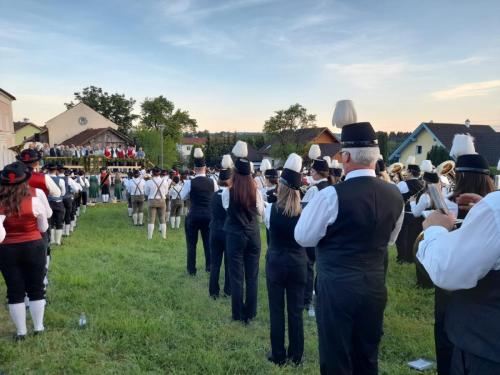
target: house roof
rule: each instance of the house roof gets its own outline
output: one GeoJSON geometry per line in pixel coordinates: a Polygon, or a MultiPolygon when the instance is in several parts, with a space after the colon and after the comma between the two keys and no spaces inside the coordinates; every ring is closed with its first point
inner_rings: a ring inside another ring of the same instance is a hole
{"type": "Polygon", "coordinates": [[[252,162],[261,162],[263,158],[263,157],[262,153],[257,150],[249,144],[247,144],[248,154],[247,158],[252,162]]]}
{"type": "Polygon", "coordinates": [[[36,128],[41,131],[42,129],[42,128],[38,126],[31,122],[28,122],[18,121],[13,123],[14,125],[14,131],[16,132],[25,127],[26,126],[30,125],[36,128]]]}
{"type": "MultiPolygon", "coordinates": [[[[294,139],[296,143],[304,144],[304,145],[311,142],[325,132],[326,132],[336,141],[329,144],[339,144],[340,148],[340,142],[337,136],[333,133],[326,127],[314,127],[312,128],[307,128],[299,129],[293,132],[294,139]]],[[[260,148],[259,152],[264,154],[268,154],[272,146],[280,142],[280,137],[276,136],[271,139],[271,141],[260,148]]]]}
{"type": "Polygon", "coordinates": [[[68,139],[61,143],[63,145],[72,145],[70,144],[78,145],[82,145],[88,143],[91,139],[96,137],[103,133],[108,132],[108,131],[113,133],[117,136],[123,139],[124,143],[132,144],[132,140],[127,136],[110,127],[107,128],[87,129],[83,131],[68,139]]]}
{"type": "Polygon", "coordinates": [[[12,100],[16,100],[16,99],[13,95],[6,91],[0,88],[0,93],[4,94],[6,96],[12,100]]]}
{"type": "Polygon", "coordinates": [[[339,143],[327,143],[325,144],[319,144],[320,149],[321,151],[321,155],[326,156],[333,156],[337,154],[341,149],[341,144],[339,143]]]}
{"type": "Polygon", "coordinates": [[[391,154],[390,159],[397,157],[401,154],[402,150],[406,147],[419,135],[421,131],[427,131],[431,134],[438,145],[445,148],[449,152],[451,148],[454,136],[457,134],[469,134],[474,137],[476,150],[479,153],[487,159],[490,165],[496,165],[500,157],[500,132],[495,131],[495,129],[489,125],[472,125],[467,126],[463,124],[437,123],[421,123],[409,137],[391,154]]]}
{"type": "Polygon", "coordinates": [[[207,138],[203,137],[183,137],[182,140],[182,145],[206,144],[207,140],[207,138]]]}
{"type": "Polygon", "coordinates": [[[98,112],[86,104],[82,102],[79,102],[79,103],[68,109],[67,110],[60,113],[47,121],[46,122],[46,126],[49,125],[54,120],[61,116],[67,112],[75,110],[80,107],[83,107],[89,110],[94,112],[105,121],[114,125],[118,127],[115,123],[98,112]]]}

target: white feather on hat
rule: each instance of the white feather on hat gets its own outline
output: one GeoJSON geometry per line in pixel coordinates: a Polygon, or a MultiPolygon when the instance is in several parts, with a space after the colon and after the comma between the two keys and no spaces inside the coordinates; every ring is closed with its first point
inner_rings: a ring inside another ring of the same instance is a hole
{"type": "Polygon", "coordinates": [[[426,172],[431,173],[433,170],[432,162],[429,160],[423,160],[420,166],[421,170],[424,172],[426,172]]]}
{"type": "Polygon", "coordinates": [[[340,169],[341,167],[340,168],[340,163],[337,161],[339,160],[333,159],[331,163],[331,168],[340,169]]]}
{"type": "Polygon", "coordinates": [[[474,143],[474,140],[472,136],[468,134],[455,134],[450,152],[450,156],[457,158],[462,155],[476,154],[474,143]]]}
{"type": "Polygon", "coordinates": [[[293,153],[288,156],[288,157],[284,165],[284,169],[289,169],[294,171],[300,173],[302,168],[302,159],[298,154],[294,153],[293,153]]]}
{"type": "Polygon", "coordinates": [[[412,156],[409,156],[406,162],[407,167],[409,165],[415,165],[416,161],[416,160],[415,156],[411,155],[412,156]]]}
{"type": "Polygon", "coordinates": [[[228,154],[227,154],[223,156],[221,163],[221,167],[224,169],[228,169],[233,167],[233,162],[231,156],[228,154]]]}
{"type": "Polygon", "coordinates": [[[323,158],[327,163],[330,169],[331,165],[331,157],[329,156],[324,156],[323,158]]]}
{"type": "Polygon", "coordinates": [[[203,158],[204,154],[201,148],[195,148],[194,152],[193,154],[194,158],[203,158]]]}
{"type": "Polygon", "coordinates": [[[321,150],[318,144],[312,144],[309,150],[308,156],[310,160],[318,159],[321,155],[321,150]]]}
{"type": "Polygon", "coordinates": [[[352,101],[350,100],[341,100],[336,103],[332,119],[332,125],[336,126],[337,128],[341,128],[346,125],[352,124],[357,122],[357,114],[352,101]]]}
{"type": "Polygon", "coordinates": [[[263,159],[261,164],[260,167],[260,171],[263,173],[265,173],[265,171],[272,168],[271,161],[270,163],[269,159],[263,159]]]}
{"type": "Polygon", "coordinates": [[[233,155],[238,158],[246,158],[248,155],[248,147],[246,142],[241,141],[237,141],[237,142],[233,148],[232,151],[233,155]]]}

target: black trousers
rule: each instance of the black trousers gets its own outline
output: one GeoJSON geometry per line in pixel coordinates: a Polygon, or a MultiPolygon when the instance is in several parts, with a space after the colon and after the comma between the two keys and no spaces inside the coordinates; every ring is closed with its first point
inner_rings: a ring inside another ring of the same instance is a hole
{"type": "Polygon", "coordinates": [[[247,321],[255,317],[257,312],[258,276],[261,247],[260,234],[258,230],[246,232],[226,232],[226,245],[228,256],[232,306],[232,316],[233,320],[247,321]]]}
{"type": "Polygon", "coordinates": [[[76,208],[79,208],[81,204],[82,200],[81,192],[77,193],[79,194],[75,194],[74,199],[74,201],[76,208]]]}
{"type": "Polygon", "coordinates": [[[68,225],[71,223],[71,219],[73,207],[73,197],[65,197],[63,200],[64,207],[65,209],[64,222],[67,226],[68,225]]]}
{"type": "Polygon", "coordinates": [[[88,194],[86,190],[82,190],[80,194],[81,194],[81,204],[84,206],[88,205],[87,204],[88,198],[88,194]]]}
{"type": "Polygon", "coordinates": [[[311,305],[312,301],[314,285],[314,275],[315,253],[315,248],[306,248],[307,262],[307,282],[305,287],[304,298],[304,304],[306,307],[311,305]]]}
{"type": "Polygon", "coordinates": [[[210,229],[210,256],[211,264],[210,269],[209,292],[210,296],[218,296],[220,292],[219,279],[221,265],[224,257],[224,268],[225,272],[224,277],[224,294],[228,296],[231,294],[230,283],[226,245],[226,236],[223,230],[210,229]]]}
{"type": "Polygon", "coordinates": [[[77,198],[74,198],[72,202],[72,206],[70,218],[71,221],[75,220],[76,216],[77,207],[79,207],[79,206],[77,202],[77,198]]]}
{"type": "Polygon", "coordinates": [[[437,287],[435,287],[435,304],[434,315],[435,319],[434,330],[435,346],[437,365],[438,375],[449,375],[453,352],[454,345],[451,343],[445,330],[445,319],[446,311],[451,299],[451,293],[437,287]]]}
{"type": "Polygon", "coordinates": [[[401,230],[396,241],[397,253],[397,259],[399,262],[412,263],[414,262],[413,247],[416,240],[418,236],[423,230],[422,225],[423,220],[421,217],[415,218],[412,213],[405,213],[404,220],[402,225],[401,230]]]}
{"type": "Polygon", "coordinates": [[[52,216],[50,219],[50,228],[53,229],[63,229],[65,214],[65,209],[64,205],[62,201],[60,202],[49,201],[49,204],[53,212],[52,216]]]}
{"type": "Polygon", "coordinates": [[[378,374],[378,349],[382,334],[383,324],[383,315],[387,298],[387,293],[384,283],[384,272],[381,271],[374,275],[360,274],[355,275],[349,274],[344,271],[335,272],[335,276],[330,274],[323,276],[318,270],[317,284],[316,315],[318,330],[320,362],[320,374],[361,375],[367,375],[378,374]]]}
{"type": "Polygon", "coordinates": [[[304,349],[303,313],[304,303],[304,291],[306,286],[307,272],[307,264],[290,266],[272,262],[272,256],[268,253],[266,265],[266,278],[268,294],[270,318],[270,334],[273,360],[281,364],[288,357],[297,363],[301,361],[304,349]],[[288,354],[285,349],[285,295],[288,318],[288,333],[289,339],[288,354]]]}
{"type": "Polygon", "coordinates": [[[452,356],[452,361],[450,373],[452,375],[496,375],[500,374],[500,362],[494,362],[485,358],[479,357],[455,347],[454,348],[452,356]]]}
{"type": "Polygon", "coordinates": [[[205,258],[205,268],[208,273],[210,270],[210,231],[209,227],[210,223],[210,216],[195,216],[190,213],[186,218],[185,225],[185,230],[187,249],[187,269],[188,273],[193,275],[196,274],[196,248],[198,240],[198,232],[201,233],[203,243],[205,258]]]}
{"type": "Polygon", "coordinates": [[[43,282],[46,270],[46,256],[47,244],[44,238],[39,240],[26,242],[15,244],[0,244],[0,270],[4,278],[7,288],[7,298],[9,304],[15,304],[24,302],[25,294],[32,301],[44,299],[44,286],[43,282]]]}

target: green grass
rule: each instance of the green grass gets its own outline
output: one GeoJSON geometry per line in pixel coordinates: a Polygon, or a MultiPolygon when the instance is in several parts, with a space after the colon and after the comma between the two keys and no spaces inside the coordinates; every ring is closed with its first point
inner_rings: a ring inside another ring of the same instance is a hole
{"type": "MultiPolygon", "coordinates": [[[[208,296],[208,275],[201,271],[196,278],[187,277],[185,270],[185,244],[183,231],[169,231],[167,241],[160,240],[158,232],[152,241],[146,241],[146,227],[131,227],[123,204],[90,207],[79,222],[76,232],[59,248],[54,249],[50,272],[49,301],[45,318],[46,332],[42,337],[28,337],[25,342],[15,343],[10,338],[15,331],[6,309],[0,308],[0,373],[15,374],[232,374],[319,374],[316,329],[315,321],[305,315],[305,348],[304,363],[298,368],[291,366],[278,368],[268,363],[265,356],[269,348],[269,319],[264,267],[264,248],[261,258],[258,316],[248,327],[231,320],[229,299],[210,300],[208,296]],[[77,328],[80,312],[87,314],[88,326],[84,331],[77,328]]],[[[414,267],[396,265],[392,248],[388,278],[389,300],[386,310],[384,334],[380,355],[380,369],[382,374],[413,374],[406,366],[406,361],[422,356],[433,358],[432,317],[432,292],[414,289],[414,267]]],[[[198,248],[198,265],[204,265],[202,251],[198,248]]],[[[0,281],[0,296],[5,294],[5,286],[0,281]]],[[[31,331],[31,320],[27,324],[31,331]]]]}

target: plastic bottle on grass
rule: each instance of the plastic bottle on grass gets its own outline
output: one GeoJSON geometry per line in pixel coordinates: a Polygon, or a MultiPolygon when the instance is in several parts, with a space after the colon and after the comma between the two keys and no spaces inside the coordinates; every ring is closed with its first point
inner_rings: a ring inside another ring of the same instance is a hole
{"type": "Polygon", "coordinates": [[[86,328],[87,324],[87,319],[85,314],[83,313],[81,313],[79,319],[78,325],[80,329],[86,328]]]}

